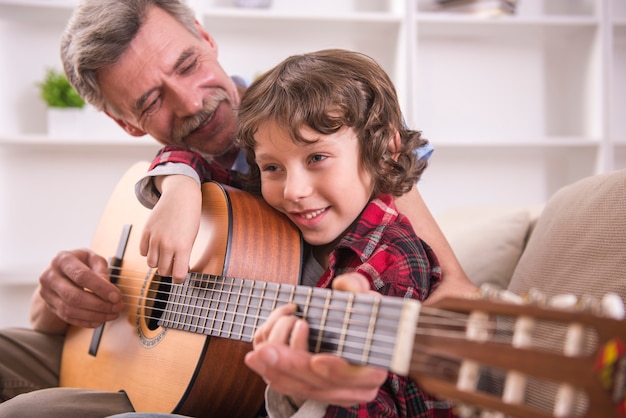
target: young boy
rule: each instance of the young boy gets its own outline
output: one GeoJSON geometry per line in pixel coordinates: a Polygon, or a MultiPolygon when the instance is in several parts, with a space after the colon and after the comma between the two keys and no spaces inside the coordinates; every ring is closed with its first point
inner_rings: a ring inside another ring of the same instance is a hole
{"type": "MultiPolygon", "coordinates": [[[[441,278],[438,262],[430,247],[416,236],[408,219],[396,210],[393,199],[409,190],[419,178],[427,163],[417,159],[414,149],[424,144],[419,132],[407,129],[404,125],[394,87],[387,75],[373,60],[361,54],[342,50],[325,50],[289,58],[262,76],[249,87],[240,104],[238,140],[250,166],[250,180],[260,186],[263,197],[270,205],[287,216],[300,230],[310,250],[305,262],[302,285],[328,287],[339,274],[355,272],[366,277],[372,290],[387,295],[424,300],[438,284],[441,278]]],[[[266,406],[271,416],[288,416],[301,408],[309,416],[405,416],[436,417],[453,415],[450,404],[435,400],[408,378],[390,373],[373,401],[348,408],[317,403],[282,395],[271,389],[278,382],[271,382],[266,393],[266,406]]],[[[288,345],[295,322],[288,317],[295,309],[289,306],[277,309],[255,335],[255,348],[271,334],[283,336],[288,345]]]]}

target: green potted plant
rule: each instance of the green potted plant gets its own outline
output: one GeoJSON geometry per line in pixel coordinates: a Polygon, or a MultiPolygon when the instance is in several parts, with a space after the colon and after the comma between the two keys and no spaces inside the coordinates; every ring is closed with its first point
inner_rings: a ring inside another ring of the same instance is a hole
{"type": "Polygon", "coordinates": [[[52,137],[75,137],[81,135],[81,119],[85,102],[72,87],[63,73],[51,68],[47,70],[44,80],[36,85],[40,88],[40,96],[47,106],[48,135],[52,137]]]}
{"type": "Polygon", "coordinates": [[[48,69],[43,82],[39,83],[41,98],[44,100],[48,107],[61,108],[84,108],[85,102],[78,94],[69,83],[64,74],[53,69],[48,69]]]}

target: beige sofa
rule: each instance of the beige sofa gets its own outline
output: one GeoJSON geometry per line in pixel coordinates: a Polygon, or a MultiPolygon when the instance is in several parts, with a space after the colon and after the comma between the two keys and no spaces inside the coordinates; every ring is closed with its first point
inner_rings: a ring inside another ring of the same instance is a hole
{"type": "MultiPolygon", "coordinates": [[[[580,180],[559,190],[541,207],[514,209],[456,211],[448,213],[438,219],[452,246],[471,279],[477,284],[488,283],[522,296],[534,288],[548,297],[565,293],[599,298],[612,291],[626,301],[626,169],[580,180]]],[[[528,385],[524,398],[526,403],[545,406],[548,411],[552,411],[557,388],[541,383],[528,385]]],[[[548,349],[562,350],[566,331],[548,326],[539,330],[535,328],[533,344],[548,349]]],[[[586,409],[585,399],[577,399],[575,409],[580,412],[586,409]]],[[[503,385],[501,381],[495,385],[501,390],[503,385]]],[[[622,342],[626,335],[618,335],[622,342]]]]}
{"type": "Polygon", "coordinates": [[[585,178],[563,188],[553,195],[545,205],[521,208],[478,208],[450,211],[439,217],[438,221],[469,276],[477,285],[488,283],[518,293],[525,293],[531,288],[536,288],[549,295],[568,293],[601,297],[608,292],[616,292],[626,300],[626,169],[585,178]]]}

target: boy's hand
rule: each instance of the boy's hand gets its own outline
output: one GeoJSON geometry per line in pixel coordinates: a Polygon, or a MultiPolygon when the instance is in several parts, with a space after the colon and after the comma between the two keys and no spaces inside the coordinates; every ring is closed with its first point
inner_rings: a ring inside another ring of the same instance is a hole
{"type": "Polygon", "coordinates": [[[147,257],[147,263],[150,267],[157,268],[160,275],[165,276],[172,276],[174,281],[179,283],[184,280],[188,272],[192,247],[199,229],[202,200],[201,190],[197,183],[192,178],[182,175],[172,175],[158,178],[157,186],[160,185],[161,197],[153,209],[146,223],[142,236],[140,246],[140,254],[147,257]]]}
{"type": "MultiPolygon", "coordinates": [[[[255,333],[253,343],[254,349],[246,355],[245,362],[250,368],[261,376],[270,387],[279,392],[290,397],[293,402],[299,406],[307,399],[347,407],[364,402],[368,402],[375,398],[381,385],[385,382],[388,374],[386,370],[374,367],[355,366],[334,355],[328,354],[313,354],[308,351],[308,323],[293,316],[296,307],[291,304],[282,306],[273,311],[264,324],[259,327],[255,333]]],[[[349,273],[334,278],[333,289],[364,293],[371,291],[368,283],[364,277],[356,273],[349,273]]]]}

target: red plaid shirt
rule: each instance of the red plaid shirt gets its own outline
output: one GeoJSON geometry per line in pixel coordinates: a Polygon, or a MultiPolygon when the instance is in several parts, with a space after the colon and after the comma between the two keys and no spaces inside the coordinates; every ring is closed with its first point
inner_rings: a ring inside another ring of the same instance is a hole
{"type": "MultiPolygon", "coordinates": [[[[373,289],[384,295],[423,300],[434,290],[441,280],[441,272],[436,256],[429,246],[417,237],[408,219],[397,211],[391,195],[381,195],[366,206],[358,221],[344,237],[330,255],[328,268],[318,283],[317,287],[330,287],[333,277],[348,272],[358,272],[367,277],[373,289]]],[[[349,409],[333,406],[327,408],[326,417],[455,417],[451,404],[433,398],[409,378],[389,373],[387,380],[380,389],[375,400],[349,409]]]]}
{"type": "Polygon", "coordinates": [[[241,183],[237,172],[232,170],[228,170],[221,167],[216,164],[211,164],[201,155],[191,150],[172,146],[166,146],[159,151],[149,167],[149,171],[160,165],[167,163],[182,163],[191,167],[198,175],[202,183],[211,180],[235,187],[241,187],[241,183]]]}

